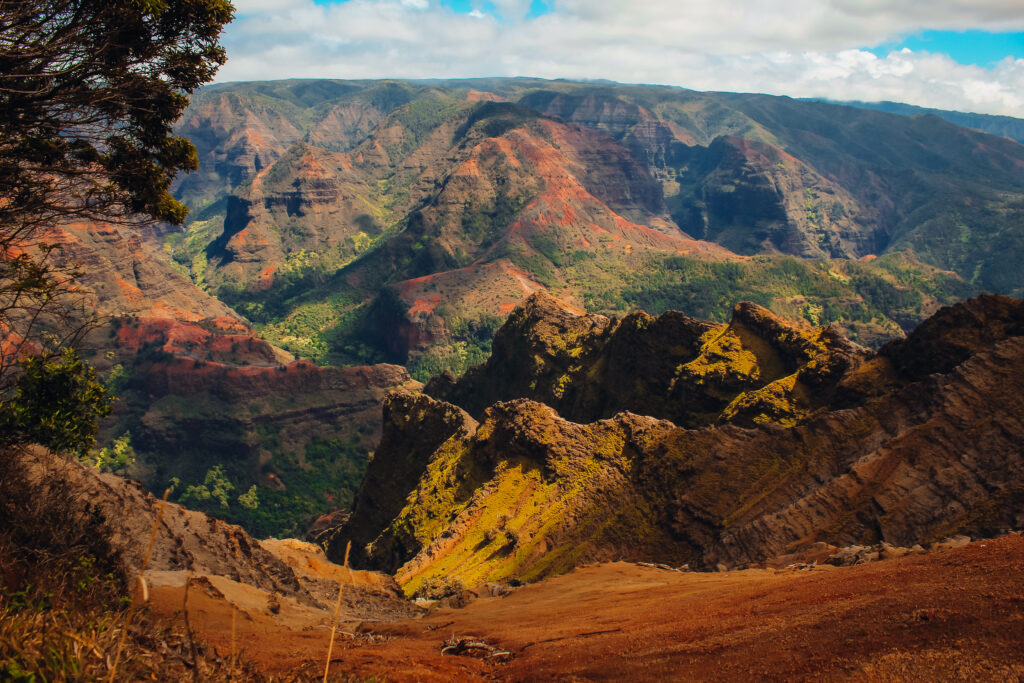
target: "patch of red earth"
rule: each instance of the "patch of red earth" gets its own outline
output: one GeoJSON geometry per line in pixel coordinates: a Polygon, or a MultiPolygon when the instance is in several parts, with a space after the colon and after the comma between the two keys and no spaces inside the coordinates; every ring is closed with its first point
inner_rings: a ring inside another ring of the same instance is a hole
{"type": "Polygon", "coordinates": [[[440,295],[435,295],[429,299],[416,299],[411,307],[407,310],[407,316],[412,317],[418,315],[431,315],[440,303],[441,299],[440,295]]]}
{"type": "Polygon", "coordinates": [[[857,259],[861,262],[868,263],[878,258],[876,254],[867,254],[857,259]]]}
{"type": "Polygon", "coordinates": [[[276,267],[272,265],[268,265],[260,272],[258,282],[258,288],[262,290],[267,290],[274,284],[274,275],[276,271],[276,267]]]}
{"type": "Polygon", "coordinates": [[[307,152],[300,159],[296,170],[300,178],[326,178],[330,175],[328,169],[311,153],[307,152]]]}
{"type": "Polygon", "coordinates": [[[136,306],[146,299],[140,288],[133,284],[119,277],[115,277],[115,281],[124,299],[128,301],[131,305],[136,306]]]}
{"type": "Polygon", "coordinates": [[[212,318],[207,321],[215,330],[221,333],[236,334],[244,334],[250,332],[249,326],[236,318],[223,317],[212,318]]]}
{"type": "Polygon", "coordinates": [[[478,177],[482,175],[478,160],[477,158],[471,157],[458,166],[451,174],[451,178],[457,178],[461,176],[478,177]]]}
{"type": "Polygon", "coordinates": [[[9,325],[0,320],[0,357],[2,357],[8,362],[17,356],[41,353],[42,349],[35,344],[28,342],[20,335],[12,331],[9,325]]]}
{"type": "Polygon", "coordinates": [[[445,273],[438,273],[409,279],[395,284],[400,296],[404,299],[409,299],[414,290],[434,282],[445,273]]]}
{"type": "Polygon", "coordinates": [[[677,140],[689,146],[693,146],[697,144],[696,138],[688,131],[678,124],[670,120],[667,120],[663,122],[669,129],[677,140]]]}
{"type": "Polygon", "coordinates": [[[262,247],[269,246],[269,241],[261,236],[254,234],[254,232],[247,227],[231,237],[229,243],[235,247],[245,249],[252,249],[256,247],[262,247]]]}
{"type": "MultiPolygon", "coordinates": [[[[962,548],[844,568],[820,567],[811,571],[753,570],[719,573],[674,572],[624,563],[591,566],[517,590],[504,597],[478,599],[462,609],[438,609],[422,619],[387,623],[365,623],[353,631],[384,636],[383,642],[343,635],[335,644],[331,672],[361,678],[382,678],[390,681],[693,680],[1021,680],[1024,666],[1024,537],[1012,535],[996,540],[976,542],[962,548]],[[478,639],[512,655],[507,662],[441,654],[443,643],[451,637],[478,639]]],[[[285,674],[302,665],[322,670],[330,630],[323,627],[282,627],[267,619],[238,625],[237,646],[270,674],[285,674]]],[[[230,606],[211,600],[189,612],[193,628],[223,653],[231,646],[230,606]]],[[[157,611],[169,616],[180,607],[180,599],[157,611]]]]}
{"type": "Polygon", "coordinates": [[[506,162],[515,168],[521,167],[521,162],[517,157],[515,151],[515,146],[512,141],[505,137],[499,137],[497,138],[488,138],[481,142],[479,147],[483,155],[490,156],[500,156],[504,162],[506,162]]]}
{"type": "Polygon", "coordinates": [[[471,89],[467,94],[466,101],[471,102],[487,101],[494,102],[502,102],[507,100],[503,97],[493,93],[471,89]]]}
{"type": "Polygon", "coordinates": [[[162,318],[173,318],[181,321],[192,322],[203,320],[202,316],[196,312],[187,310],[167,303],[158,299],[146,313],[147,317],[162,318]]]}
{"type": "Polygon", "coordinates": [[[436,290],[443,290],[445,299],[472,308],[479,308],[494,314],[507,313],[529,295],[546,288],[506,258],[488,263],[478,262],[469,266],[400,282],[396,286],[403,301],[410,304],[408,316],[432,314],[443,299],[440,294],[430,294],[436,290]]]}
{"type": "Polygon", "coordinates": [[[568,575],[522,589],[505,598],[482,599],[461,610],[442,610],[423,620],[393,626],[393,640],[347,652],[341,668],[359,675],[385,675],[391,680],[433,680],[434,671],[472,678],[495,677],[506,680],[659,680],[852,678],[877,680],[967,678],[1018,679],[1024,672],[1024,538],[1012,535],[1001,540],[976,543],[961,549],[846,568],[807,572],[742,571],[719,574],[677,574],[620,563],[580,569],[568,575]],[[490,664],[439,655],[441,642],[451,634],[478,637],[515,655],[509,664],[490,664]],[[476,667],[457,673],[455,665],[476,667]]]}
{"type": "MultiPolygon", "coordinates": [[[[614,242],[629,241],[633,246],[671,252],[687,247],[691,248],[700,242],[681,235],[670,235],[650,227],[628,221],[584,188],[573,173],[574,164],[558,149],[522,131],[514,131],[503,139],[510,146],[509,153],[512,157],[519,156],[534,166],[537,174],[543,178],[544,190],[528,204],[515,222],[510,225],[504,237],[488,252],[490,253],[514,237],[521,237],[532,229],[543,229],[549,226],[563,228],[574,227],[583,232],[597,232],[610,236],[614,242]]],[[[582,132],[550,121],[543,121],[542,125],[553,138],[569,148],[586,143],[582,132]]],[[[703,251],[717,253],[725,259],[732,253],[721,247],[709,244],[703,251]]]]}
{"type": "Polygon", "coordinates": [[[132,318],[124,320],[114,334],[115,345],[121,350],[135,355],[145,346],[157,346],[165,353],[219,363],[236,364],[242,362],[276,365],[279,360],[291,360],[287,354],[282,355],[266,342],[253,336],[250,329],[239,321],[223,318],[206,321],[189,322],[162,317],[154,318],[132,318]]]}

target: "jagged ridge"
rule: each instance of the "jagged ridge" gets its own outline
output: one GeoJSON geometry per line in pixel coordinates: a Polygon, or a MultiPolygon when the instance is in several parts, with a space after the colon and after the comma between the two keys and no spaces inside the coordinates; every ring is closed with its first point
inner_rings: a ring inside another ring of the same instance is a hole
{"type": "MultiPolygon", "coordinates": [[[[719,412],[720,425],[694,429],[628,412],[582,426],[562,418],[549,406],[523,398],[489,406],[477,429],[448,427],[449,437],[427,460],[401,511],[367,547],[367,562],[398,571],[399,581],[411,592],[426,580],[448,575],[470,584],[513,577],[532,579],[565,571],[581,562],[622,558],[729,567],[757,562],[821,541],[838,545],[882,541],[906,546],[962,532],[978,536],[1024,525],[1024,402],[1016,389],[1024,380],[1023,301],[988,295],[943,310],[904,340],[875,355],[832,341],[851,355],[832,369],[821,393],[812,381],[806,384],[818,406],[794,421],[771,419],[747,427],[728,423],[742,413],[719,412]],[[925,362],[936,371],[925,375],[925,362]]],[[[455,410],[419,397],[414,411],[387,424],[391,442],[411,439],[431,423],[430,412],[455,416],[455,410]]],[[[776,320],[746,326],[761,335],[781,330],[776,320]]],[[[813,375],[822,370],[813,358],[796,373],[813,375]]],[[[349,526],[369,537],[358,512],[349,526]]],[[[821,330],[800,339],[824,336],[821,330]]]]}

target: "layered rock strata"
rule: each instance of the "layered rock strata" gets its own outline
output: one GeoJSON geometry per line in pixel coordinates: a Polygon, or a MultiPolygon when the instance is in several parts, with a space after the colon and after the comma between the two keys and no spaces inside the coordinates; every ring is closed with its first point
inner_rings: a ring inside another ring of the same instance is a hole
{"type": "MultiPolygon", "coordinates": [[[[787,337],[792,330],[774,319],[758,319],[748,305],[736,309],[751,348],[763,349],[771,342],[782,367],[795,373],[802,388],[774,397],[808,406],[802,414],[777,416],[761,411],[757,420],[735,405],[755,405],[778,379],[740,393],[711,420],[715,426],[691,427],[627,411],[586,425],[566,420],[548,405],[524,398],[492,404],[483,412],[479,426],[454,407],[423,398],[391,397],[392,416],[386,427],[382,462],[395,463],[385,445],[410,442],[421,429],[449,436],[428,456],[409,465],[421,471],[401,510],[385,527],[356,510],[348,528],[362,540],[377,534],[365,547],[367,564],[394,571],[409,593],[444,576],[469,584],[513,578],[533,579],[565,571],[583,562],[621,558],[709,568],[744,566],[821,543],[838,546],[884,542],[899,546],[930,543],[958,533],[985,537],[1024,525],[1024,399],[1017,388],[1024,385],[1024,301],[986,295],[941,311],[906,338],[873,355],[834,337],[830,348],[793,369],[779,348],[805,360],[809,341],[834,336],[819,329],[787,337]],[[436,415],[448,416],[441,432],[436,415]]],[[[602,338],[611,323],[559,314],[545,328],[564,334],[593,324],[602,338]]],[[[743,354],[722,360],[724,377],[743,363],[743,354]]],[[[526,386],[539,374],[524,373],[517,381],[526,386]]],[[[611,386],[605,389],[625,401],[630,395],[611,386]]]]}

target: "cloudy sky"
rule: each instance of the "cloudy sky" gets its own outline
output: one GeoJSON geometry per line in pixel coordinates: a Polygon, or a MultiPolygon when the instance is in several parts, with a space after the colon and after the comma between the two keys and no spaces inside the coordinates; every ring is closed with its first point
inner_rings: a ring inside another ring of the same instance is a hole
{"type": "Polygon", "coordinates": [[[490,76],[528,76],[678,85],[692,89],[755,92],[848,100],[893,100],[931,107],[1024,117],[1024,0],[270,0],[234,0],[238,15],[223,37],[230,56],[217,81],[302,77],[357,78],[436,78],[490,76]]]}

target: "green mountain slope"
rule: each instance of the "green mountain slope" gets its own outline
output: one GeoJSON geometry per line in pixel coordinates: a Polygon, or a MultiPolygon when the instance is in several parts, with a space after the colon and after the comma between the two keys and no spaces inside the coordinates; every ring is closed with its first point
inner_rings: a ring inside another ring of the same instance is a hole
{"type": "Polygon", "coordinates": [[[922,107],[903,103],[887,101],[875,102],[817,100],[829,103],[879,111],[907,116],[934,115],[960,126],[977,130],[994,135],[1010,138],[1018,142],[1024,142],[1024,119],[1006,116],[953,111],[922,107]]]}
{"type": "Polygon", "coordinates": [[[1024,146],[930,117],[913,118],[789,98],[689,91],[677,88],[520,79],[475,79],[450,81],[289,81],[217,85],[201,92],[178,128],[199,146],[202,170],[180,182],[177,193],[196,208],[186,233],[172,237],[174,257],[196,281],[249,318],[266,338],[300,355],[334,363],[389,361],[407,364],[421,380],[447,367],[459,371],[485,358],[491,333],[522,299],[540,289],[586,311],[621,315],[639,306],[656,313],[671,307],[722,322],[738,299],[754,299],[774,311],[818,323],[837,322],[854,338],[872,345],[901,334],[940,305],[981,290],[1018,294],[1024,291],[1024,276],[1013,262],[1024,238],[1024,146]]]}

